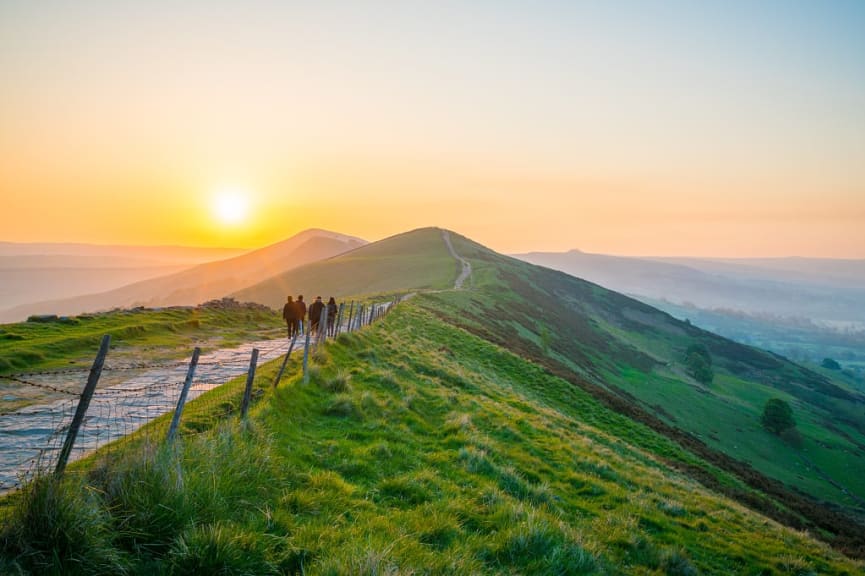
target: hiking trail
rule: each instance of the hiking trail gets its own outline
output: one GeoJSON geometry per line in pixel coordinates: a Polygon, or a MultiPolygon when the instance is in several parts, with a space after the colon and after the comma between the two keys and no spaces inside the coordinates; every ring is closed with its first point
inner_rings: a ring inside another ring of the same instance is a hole
{"type": "Polygon", "coordinates": [[[462,264],[462,269],[454,283],[454,289],[462,289],[465,280],[470,277],[472,272],[471,265],[468,261],[457,254],[452,244],[449,231],[445,230],[441,230],[442,237],[452,257],[462,264]]]}

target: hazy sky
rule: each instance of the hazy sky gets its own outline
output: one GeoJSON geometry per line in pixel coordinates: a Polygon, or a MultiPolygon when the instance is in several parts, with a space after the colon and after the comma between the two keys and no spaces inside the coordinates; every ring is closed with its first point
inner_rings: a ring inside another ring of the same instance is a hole
{"type": "Polygon", "coordinates": [[[578,249],[621,254],[749,256],[786,255],[865,257],[865,1],[627,2],[358,2],[4,1],[0,13],[0,240],[255,246],[277,241],[311,225],[374,239],[423,225],[448,227],[501,251],[578,249]],[[249,198],[249,215],[231,224],[214,214],[214,194],[228,186],[249,198]]]}

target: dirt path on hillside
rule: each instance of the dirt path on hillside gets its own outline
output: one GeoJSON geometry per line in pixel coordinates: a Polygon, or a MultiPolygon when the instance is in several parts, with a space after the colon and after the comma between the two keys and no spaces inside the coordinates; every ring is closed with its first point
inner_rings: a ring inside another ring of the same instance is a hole
{"type": "Polygon", "coordinates": [[[442,230],[442,237],[452,257],[461,263],[462,267],[461,271],[454,283],[454,289],[461,289],[465,281],[470,278],[472,272],[471,265],[468,261],[457,254],[452,244],[449,232],[446,230],[442,230]]]}

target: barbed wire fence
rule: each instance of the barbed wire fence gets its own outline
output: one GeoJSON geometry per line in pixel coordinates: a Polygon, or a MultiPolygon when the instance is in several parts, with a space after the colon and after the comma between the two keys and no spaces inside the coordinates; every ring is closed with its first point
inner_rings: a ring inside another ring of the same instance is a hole
{"type": "Polygon", "coordinates": [[[111,336],[105,337],[92,367],[20,373],[0,375],[0,399],[14,407],[0,412],[0,494],[21,488],[38,475],[63,474],[67,463],[81,459],[99,450],[108,451],[122,448],[124,440],[137,431],[136,438],[149,443],[172,442],[178,434],[187,435],[203,432],[232,416],[245,417],[248,406],[264,393],[262,378],[255,388],[255,372],[258,364],[285,357],[271,386],[278,386],[292,352],[303,353],[303,378],[307,381],[309,360],[320,345],[342,333],[355,331],[383,318],[404,296],[383,302],[344,302],[329,321],[326,306],[316,327],[306,320],[302,334],[293,338],[254,342],[229,350],[219,350],[202,356],[197,347],[189,359],[165,362],[114,364],[106,360],[111,336]],[[15,403],[30,402],[34,403],[16,408],[15,403]],[[236,381],[242,375],[247,375],[245,383],[236,381]]]}

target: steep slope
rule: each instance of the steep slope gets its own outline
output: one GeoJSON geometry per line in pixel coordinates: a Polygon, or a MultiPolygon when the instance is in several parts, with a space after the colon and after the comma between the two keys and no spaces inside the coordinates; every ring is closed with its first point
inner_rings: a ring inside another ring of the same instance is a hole
{"type": "Polygon", "coordinates": [[[746,474],[749,467],[809,494],[814,500],[825,500],[849,513],[865,513],[865,396],[773,354],[735,343],[677,320],[645,304],[568,275],[501,256],[463,238],[455,237],[456,248],[476,269],[475,291],[464,294],[458,305],[446,299],[430,307],[445,318],[572,378],[574,382],[605,390],[622,409],[634,408],[645,417],[692,435],[692,439],[746,465],[740,473],[746,474]],[[793,406],[802,444],[799,449],[762,430],[759,418],[766,400],[775,396],[786,400],[793,406]],[[711,354],[716,375],[711,383],[701,383],[690,376],[685,364],[685,350],[692,344],[704,345],[711,354]]]}
{"type": "Polygon", "coordinates": [[[137,305],[157,306],[192,305],[223,296],[274,275],[305,264],[346,252],[365,244],[364,240],[322,230],[312,229],[300,233],[284,241],[229,259],[206,263],[175,274],[139,282],[110,291],[75,298],[45,302],[11,309],[0,316],[0,320],[18,320],[32,314],[49,313],[67,315],[90,311],[137,305]]]}
{"type": "Polygon", "coordinates": [[[316,295],[341,297],[400,292],[421,289],[439,289],[452,287],[456,273],[456,263],[450,254],[438,228],[423,228],[381,240],[339,256],[309,264],[271,278],[232,294],[237,300],[258,302],[273,307],[280,307],[288,295],[305,294],[307,299],[316,295]]]}

